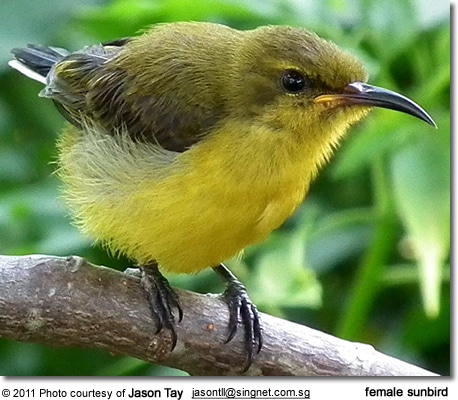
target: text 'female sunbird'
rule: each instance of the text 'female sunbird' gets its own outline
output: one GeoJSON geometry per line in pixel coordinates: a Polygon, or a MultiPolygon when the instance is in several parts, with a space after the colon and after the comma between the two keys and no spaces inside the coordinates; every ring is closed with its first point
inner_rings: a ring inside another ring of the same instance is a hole
{"type": "Polygon", "coordinates": [[[221,263],[241,252],[245,247],[262,241],[288,218],[301,203],[319,169],[330,157],[349,127],[366,116],[372,107],[388,108],[410,114],[432,125],[433,121],[421,107],[400,94],[367,84],[367,74],[360,62],[334,45],[303,29],[280,26],[267,26],[243,32],[215,23],[181,23],[158,24],[140,36],[89,46],[72,53],[60,48],[36,45],[12,51],[16,59],[9,64],[27,76],[45,84],[40,96],[52,99],[61,113],[69,122],[58,142],[59,153],[58,174],[64,184],[63,196],[81,230],[115,253],[123,254],[138,263],[142,271],[141,281],[159,332],[164,327],[172,333],[172,350],[177,342],[175,323],[183,317],[178,297],[159,270],[181,273],[194,273],[211,266],[228,284],[223,296],[229,307],[228,341],[232,340],[240,324],[245,331],[246,371],[262,346],[262,331],[257,310],[240,281],[221,263]]]}

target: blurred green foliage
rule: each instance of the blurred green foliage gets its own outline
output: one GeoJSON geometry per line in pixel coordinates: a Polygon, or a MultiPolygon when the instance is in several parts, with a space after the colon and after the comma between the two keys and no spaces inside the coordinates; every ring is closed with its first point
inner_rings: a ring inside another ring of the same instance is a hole
{"type": "MultiPolygon", "coordinates": [[[[442,374],[450,374],[450,260],[450,22],[448,2],[420,0],[309,0],[305,1],[147,0],[35,0],[32,8],[28,0],[1,0],[0,10],[0,254],[45,253],[59,255],[78,254],[98,263],[123,268],[129,264],[128,260],[115,260],[96,248],[73,227],[58,197],[58,184],[53,174],[56,153],[54,142],[64,122],[51,102],[38,98],[39,85],[9,69],[10,49],[30,43],[41,43],[75,50],[87,44],[136,34],[141,29],[154,23],[181,20],[214,21],[245,30],[264,24],[286,24],[308,28],[360,57],[369,69],[371,83],[398,91],[416,100],[430,112],[439,127],[436,132],[425,124],[406,115],[385,110],[375,110],[365,122],[354,128],[331,163],[315,182],[305,203],[287,223],[264,243],[246,250],[244,258],[230,261],[229,265],[247,286],[252,298],[261,310],[352,340],[373,344],[378,350],[442,374]]],[[[0,339],[0,375],[176,375],[182,372],[92,350],[58,349],[0,339]]],[[[171,283],[198,291],[220,291],[222,287],[213,273],[205,272],[197,276],[171,276],[171,283]]]]}

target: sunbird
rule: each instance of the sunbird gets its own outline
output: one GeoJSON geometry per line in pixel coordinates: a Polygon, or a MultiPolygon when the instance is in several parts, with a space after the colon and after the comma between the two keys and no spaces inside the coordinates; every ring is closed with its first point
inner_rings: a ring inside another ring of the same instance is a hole
{"type": "Polygon", "coordinates": [[[361,62],[331,43],[304,29],[285,26],[266,26],[244,31],[213,23],[180,22],[155,25],[139,36],[88,46],[74,53],[58,47],[35,45],[11,50],[15,58],[9,65],[25,75],[45,85],[39,96],[51,99],[68,123],[58,141],[58,175],[63,183],[63,196],[81,230],[114,253],[130,257],[141,269],[141,281],[158,333],[164,328],[171,333],[171,351],[177,342],[175,326],[183,317],[179,299],[160,270],[176,273],[193,273],[212,267],[225,281],[227,286],[222,296],[229,308],[228,341],[232,340],[239,326],[244,327],[245,372],[263,345],[260,318],[243,285],[223,263],[241,252],[245,247],[262,241],[288,218],[303,201],[317,172],[330,158],[350,126],[364,118],[374,106],[407,113],[435,126],[434,121],[420,106],[398,93],[368,84],[366,71],[361,62]]]}

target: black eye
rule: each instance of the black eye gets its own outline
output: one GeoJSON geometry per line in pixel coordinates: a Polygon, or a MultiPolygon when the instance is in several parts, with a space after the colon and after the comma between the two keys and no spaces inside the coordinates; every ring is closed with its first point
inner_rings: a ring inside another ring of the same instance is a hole
{"type": "Polygon", "coordinates": [[[281,82],[282,86],[287,92],[292,93],[297,93],[301,91],[305,88],[306,84],[306,80],[303,74],[296,70],[286,70],[281,77],[281,82]]]}

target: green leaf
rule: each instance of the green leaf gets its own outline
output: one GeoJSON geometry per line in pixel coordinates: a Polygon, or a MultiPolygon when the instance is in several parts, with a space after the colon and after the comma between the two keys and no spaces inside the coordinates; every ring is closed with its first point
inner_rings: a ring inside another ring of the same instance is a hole
{"type": "Polygon", "coordinates": [[[418,138],[417,142],[397,153],[392,160],[391,168],[393,191],[398,213],[405,227],[412,246],[414,257],[417,261],[420,269],[420,281],[424,311],[430,317],[436,317],[440,309],[440,288],[442,267],[447,258],[450,244],[450,163],[449,152],[445,145],[448,141],[442,141],[431,135],[426,135],[418,138]]]}
{"type": "Polygon", "coordinates": [[[49,42],[56,32],[57,28],[63,27],[76,13],[85,7],[102,2],[98,0],[82,0],[78,1],[68,0],[34,0],[33,2],[12,0],[0,0],[0,72],[8,69],[7,61],[11,58],[10,50],[14,47],[23,46],[29,43],[41,43],[45,44],[49,42]]]}
{"type": "Polygon", "coordinates": [[[321,286],[315,274],[305,262],[305,256],[307,237],[309,233],[309,225],[305,225],[293,232],[272,234],[269,239],[264,251],[259,257],[256,263],[252,281],[257,284],[249,287],[250,292],[264,310],[280,314],[279,307],[305,307],[316,308],[321,306],[322,294],[321,286]]]}

